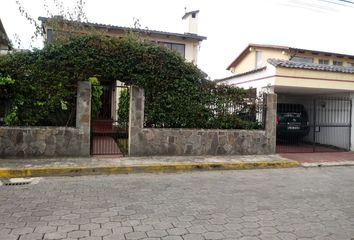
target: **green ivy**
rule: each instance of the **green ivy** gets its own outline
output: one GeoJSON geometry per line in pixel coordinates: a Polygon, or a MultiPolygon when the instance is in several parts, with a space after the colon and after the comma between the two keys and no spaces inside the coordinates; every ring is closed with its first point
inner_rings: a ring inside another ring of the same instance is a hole
{"type": "Polygon", "coordinates": [[[130,100],[129,93],[128,89],[124,89],[120,91],[118,107],[117,113],[118,117],[118,127],[125,129],[128,125],[129,119],[129,106],[130,100]]]}
{"type": "Polygon", "coordinates": [[[103,95],[103,89],[101,85],[100,87],[100,83],[97,77],[90,77],[89,80],[92,86],[92,90],[91,109],[91,114],[93,118],[94,118],[98,117],[102,104],[101,99],[102,93],[103,95]]]}
{"type": "MultiPolygon", "coordinates": [[[[237,88],[226,86],[218,86],[214,83],[206,79],[206,75],[193,64],[187,62],[178,54],[153,43],[145,42],[130,36],[120,39],[99,36],[87,35],[75,38],[68,43],[47,45],[42,50],[38,50],[9,54],[0,59],[0,76],[7,76],[15,80],[12,85],[0,85],[0,92],[9,91],[13,94],[11,100],[11,109],[16,109],[16,120],[10,123],[16,125],[73,125],[75,121],[75,101],[77,85],[77,81],[109,81],[114,82],[118,80],[128,85],[135,85],[145,90],[145,125],[149,127],[222,128],[248,128],[250,124],[241,119],[235,114],[229,114],[228,109],[231,103],[243,104],[248,91],[237,88]]],[[[99,97],[101,93],[99,88],[93,86],[93,114],[97,114],[97,110],[100,106],[99,97]]]]}

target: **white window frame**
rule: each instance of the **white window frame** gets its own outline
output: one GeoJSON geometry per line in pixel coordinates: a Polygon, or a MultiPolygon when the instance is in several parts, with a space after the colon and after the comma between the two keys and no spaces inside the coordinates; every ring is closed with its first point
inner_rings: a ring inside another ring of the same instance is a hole
{"type": "Polygon", "coordinates": [[[255,54],[255,68],[258,69],[262,67],[262,51],[256,51],[255,54]]]}

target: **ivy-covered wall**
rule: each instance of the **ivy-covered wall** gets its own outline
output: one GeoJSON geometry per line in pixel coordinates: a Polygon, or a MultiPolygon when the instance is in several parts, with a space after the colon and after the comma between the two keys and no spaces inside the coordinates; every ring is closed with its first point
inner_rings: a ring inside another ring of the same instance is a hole
{"type": "Polygon", "coordinates": [[[66,156],[77,157],[86,157],[90,155],[90,127],[91,95],[91,86],[89,82],[78,82],[76,122],[76,127],[22,127],[10,126],[0,127],[0,157],[54,157],[66,156]]]}
{"type": "MultiPolygon", "coordinates": [[[[149,127],[215,128],[236,128],[247,129],[259,128],[258,124],[252,124],[239,118],[237,114],[231,114],[227,111],[229,103],[238,104],[246,104],[247,90],[226,86],[218,86],[211,81],[207,80],[207,75],[191,63],[187,63],[180,55],[170,50],[149,42],[145,42],[131,35],[121,39],[110,38],[103,36],[86,35],[86,36],[76,37],[64,44],[47,44],[44,49],[10,54],[0,58],[0,102],[8,106],[5,111],[5,124],[11,126],[74,126],[75,120],[75,96],[78,81],[114,81],[118,80],[123,82],[127,85],[136,85],[145,90],[146,105],[145,118],[145,125],[149,127]]],[[[93,111],[99,107],[99,102],[94,101],[93,111]]]]}

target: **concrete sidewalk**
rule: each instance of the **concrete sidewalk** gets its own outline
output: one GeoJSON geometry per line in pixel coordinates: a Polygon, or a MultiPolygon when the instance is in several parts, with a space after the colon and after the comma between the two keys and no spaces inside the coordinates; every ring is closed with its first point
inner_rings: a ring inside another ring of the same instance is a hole
{"type": "Polygon", "coordinates": [[[278,168],[297,167],[301,165],[296,161],[288,159],[279,155],[242,155],[238,156],[201,156],[155,157],[132,157],[118,158],[107,156],[84,158],[47,158],[25,159],[0,159],[0,177],[4,178],[23,177],[56,176],[73,176],[97,174],[110,174],[127,173],[150,172],[170,172],[200,170],[233,170],[248,169],[271,168],[278,168]]]}

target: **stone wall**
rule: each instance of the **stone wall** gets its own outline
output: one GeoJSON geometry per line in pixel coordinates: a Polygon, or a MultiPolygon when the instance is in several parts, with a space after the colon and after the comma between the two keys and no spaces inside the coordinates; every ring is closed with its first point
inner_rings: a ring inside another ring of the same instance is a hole
{"type": "Polygon", "coordinates": [[[0,127],[0,157],[36,157],[81,156],[90,156],[90,122],[91,100],[91,86],[89,82],[78,82],[77,103],[76,128],[70,127],[0,127]]]}
{"type": "Polygon", "coordinates": [[[209,129],[182,129],[160,128],[144,128],[144,90],[132,86],[130,94],[130,106],[129,151],[129,156],[164,155],[228,155],[251,154],[270,154],[275,153],[276,139],[276,95],[272,94],[267,94],[267,109],[265,130],[231,130],[209,129]]]}

